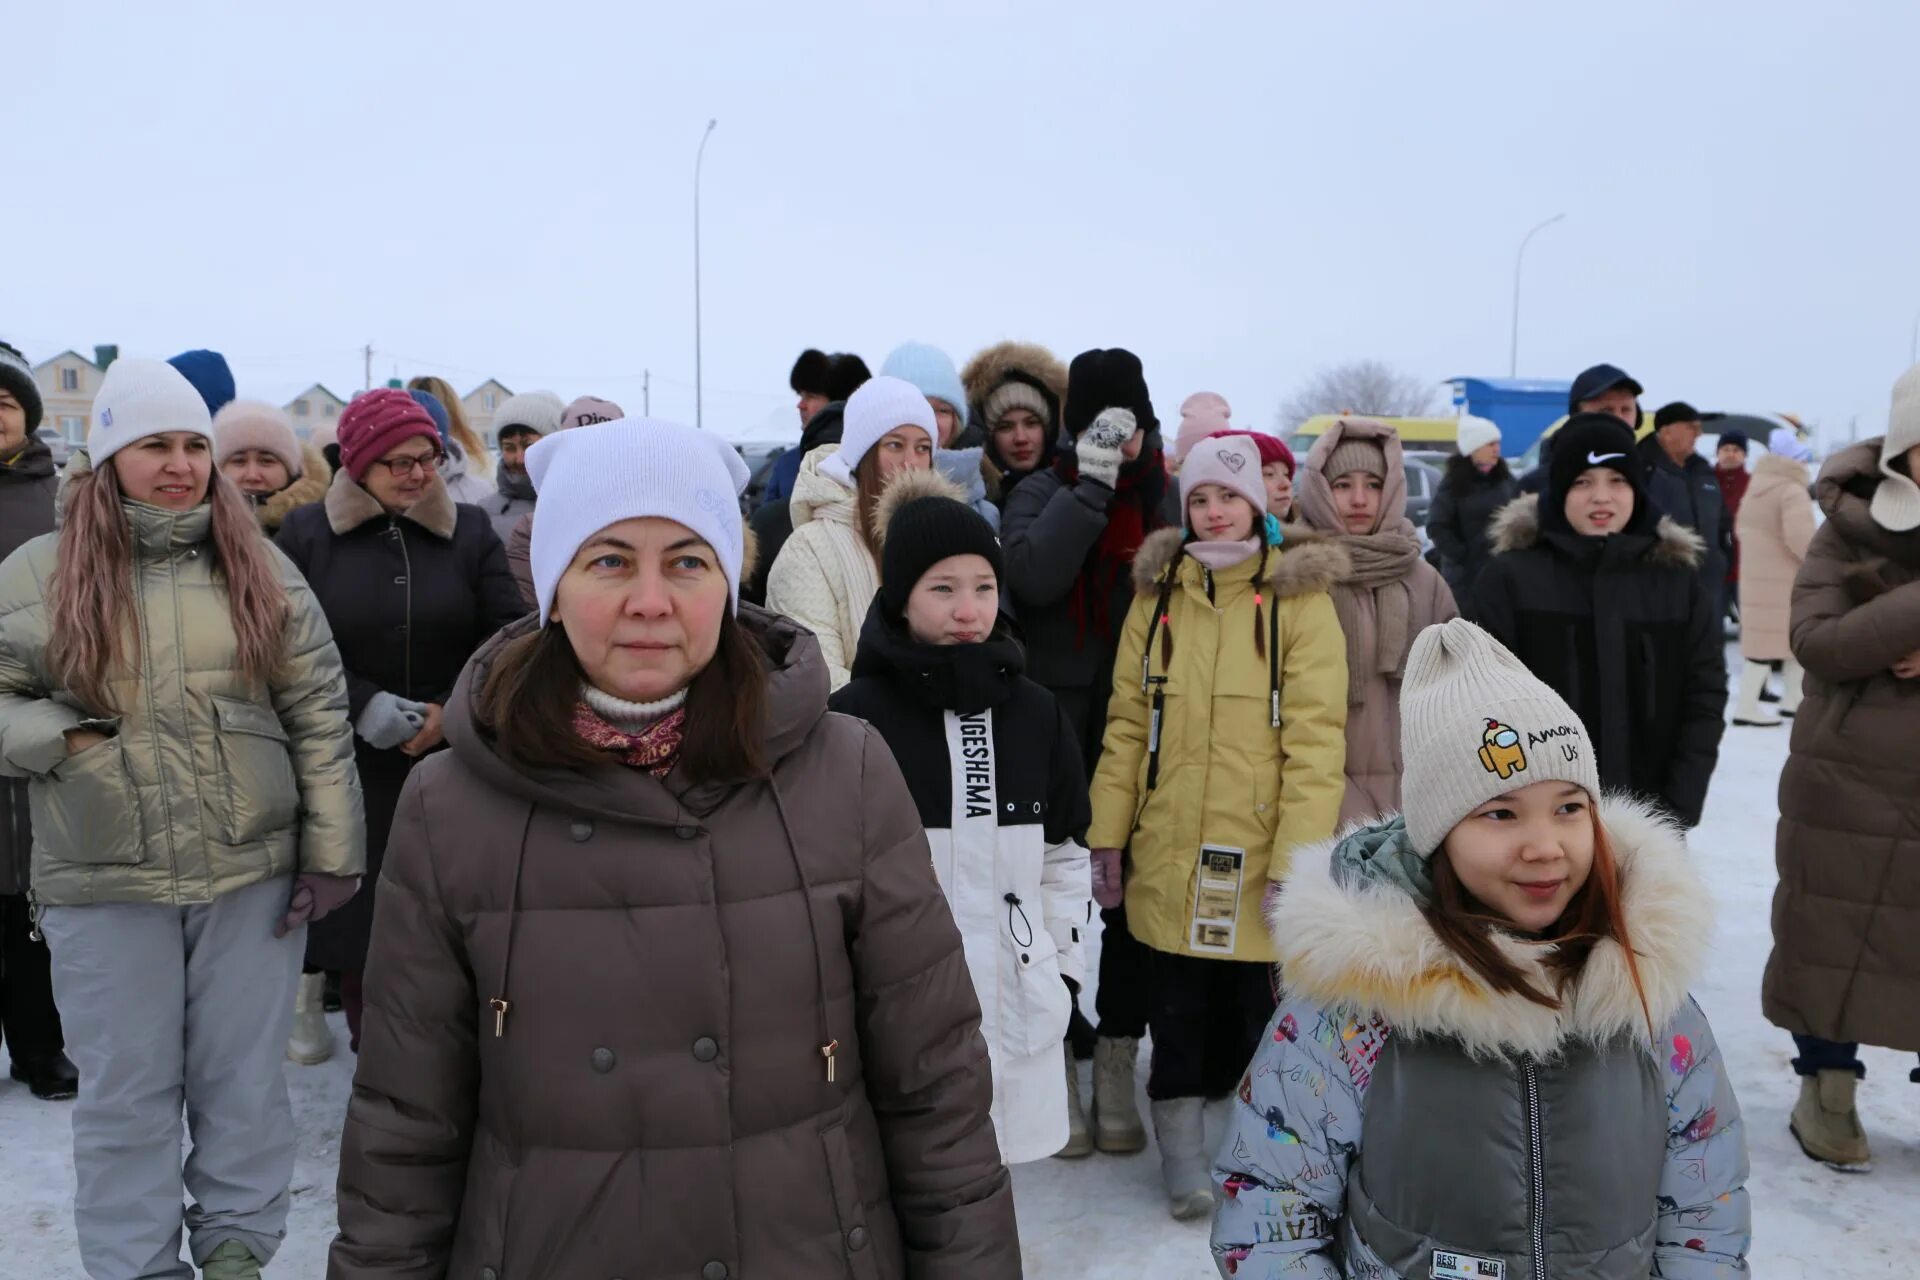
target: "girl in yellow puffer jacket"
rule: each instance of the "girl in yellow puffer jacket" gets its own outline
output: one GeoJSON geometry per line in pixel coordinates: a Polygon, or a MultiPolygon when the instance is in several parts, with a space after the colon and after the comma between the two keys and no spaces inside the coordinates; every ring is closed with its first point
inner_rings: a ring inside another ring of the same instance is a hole
{"type": "Polygon", "coordinates": [[[1333,834],[1342,797],[1346,701],[1345,645],[1327,587],[1345,570],[1345,555],[1332,543],[1267,517],[1258,451],[1242,436],[1207,439],[1190,453],[1179,476],[1187,527],[1150,536],[1135,561],[1136,596],[1122,637],[1102,757],[1092,789],[1094,887],[1102,906],[1118,905],[1123,890],[1131,930],[1153,952],[1148,1009],[1153,1046],[1148,1093],[1173,1215],[1201,1217],[1212,1210],[1200,1115],[1204,1100],[1232,1091],[1274,1006],[1271,943],[1261,928],[1260,905],[1268,883],[1285,873],[1287,850],[1333,834]]]}

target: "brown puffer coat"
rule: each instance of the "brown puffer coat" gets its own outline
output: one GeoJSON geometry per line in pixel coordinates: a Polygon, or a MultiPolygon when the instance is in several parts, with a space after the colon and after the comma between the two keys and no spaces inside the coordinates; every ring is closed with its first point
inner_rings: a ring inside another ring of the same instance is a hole
{"type": "Polygon", "coordinates": [[[600,1280],[607,1277],[984,1280],[1021,1274],[1010,1184],[991,1129],[989,1062],[964,956],[909,791],[882,737],[858,720],[826,713],[827,673],[816,640],[787,620],[744,606],[739,614],[770,654],[769,782],[695,786],[620,766],[522,776],[496,756],[472,718],[471,699],[500,644],[534,625],[523,619],[474,656],[445,712],[451,750],[425,760],[409,779],[389,845],[367,974],[363,1043],[344,1135],[330,1280],[449,1276],[472,1280],[600,1280]],[[832,1081],[821,1047],[837,1043],[832,1081]]]}
{"type": "Polygon", "coordinates": [[[1741,656],[1752,661],[1778,661],[1790,656],[1789,628],[1793,584],[1808,551],[1815,525],[1806,464],[1772,453],[1759,460],[1736,520],[1740,551],[1741,656]]]}
{"type": "Polygon", "coordinates": [[[1828,460],[1817,481],[1817,498],[1828,520],[1815,534],[1792,594],[1792,651],[1806,669],[1805,698],[1793,722],[1791,753],[1780,780],[1777,849],[1779,877],[1772,913],[1774,945],[1763,983],[1763,1008],[1770,1021],[1790,1031],[1833,1040],[1920,1051],[1920,755],[1920,680],[1897,679],[1889,667],[1920,647],[1920,531],[1892,534],[1870,519],[1867,506],[1880,481],[1878,439],[1853,446],[1828,460]]]}

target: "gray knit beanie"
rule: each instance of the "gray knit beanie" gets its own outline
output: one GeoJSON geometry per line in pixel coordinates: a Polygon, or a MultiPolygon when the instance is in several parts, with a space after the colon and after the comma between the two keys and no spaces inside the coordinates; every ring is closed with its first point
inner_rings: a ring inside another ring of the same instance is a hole
{"type": "Polygon", "coordinates": [[[1481,628],[1460,618],[1422,630],[1411,649],[1401,690],[1404,813],[1411,845],[1421,856],[1430,856],[1464,817],[1493,798],[1540,781],[1563,781],[1579,785],[1596,801],[1601,797],[1596,756],[1586,728],[1560,695],[1536,678],[1515,656],[1481,628]]]}
{"type": "Polygon", "coordinates": [[[1329,454],[1321,472],[1329,482],[1356,470],[1385,480],[1388,472],[1384,449],[1376,440],[1363,438],[1348,438],[1341,441],[1329,454]]]}

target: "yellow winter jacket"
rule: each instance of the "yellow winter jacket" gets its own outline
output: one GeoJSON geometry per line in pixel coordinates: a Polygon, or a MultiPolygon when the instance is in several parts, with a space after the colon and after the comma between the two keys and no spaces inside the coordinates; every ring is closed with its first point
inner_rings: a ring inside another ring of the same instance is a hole
{"type": "Polygon", "coordinates": [[[1254,649],[1256,559],[1214,575],[1189,557],[1179,557],[1166,617],[1174,638],[1171,665],[1164,665],[1158,630],[1146,674],[1166,681],[1143,690],[1143,658],[1160,585],[1181,546],[1181,530],[1164,530],[1149,537],[1134,562],[1136,595],[1121,639],[1102,757],[1093,784],[1089,848],[1129,848],[1125,904],[1132,934],[1156,950],[1213,958],[1272,963],[1276,956],[1260,910],[1269,881],[1284,877],[1292,849],[1333,835],[1343,794],[1347,675],[1343,634],[1327,590],[1349,567],[1344,550],[1302,527],[1286,526],[1286,542],[1269,557],[1265,607],[1278,609],[1279,728],[1272,727],[1269,662],[1254,649]],[[1237,883],[1237,897],[1210,892],[1197,913],[1203,845],[1242,851],[1240,866],[1215,854],[1209,880],[1237,883]],[[1163,692],[1157,779],[1148,788],[1153,687],[1163,692]],[[1202,925],[1232,912],[1230,950],[1222,931],[1202,925]]]}

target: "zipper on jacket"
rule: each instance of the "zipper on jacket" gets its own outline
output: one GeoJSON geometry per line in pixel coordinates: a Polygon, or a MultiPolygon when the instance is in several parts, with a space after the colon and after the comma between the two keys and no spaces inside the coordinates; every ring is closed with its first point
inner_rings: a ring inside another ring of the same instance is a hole
{"type": "Polygon", "coordinates": [[[1530,1239],[1532,1255],[1532,1280],[1547,1280],[1545,1239],[1546,1231],[1546,1189],[1543,1163],[1544,1148],[1539,1087],[1536,1066],[1530,1055],[1521,1055],[1519,1062],[1527,1110],[1529,1159],[1532,1201],[1530,1215],[1530,1239]]]}
{"type": "Polygon", "coordinates": [[[412,577],[409,553],[403,531],[396,519],[389,515],[389,531],[401,550],[405,590],[405,598],[403,612],[403,663],[405,696],[412,700],[414,693],[411,678],[411,595],[412,577]]]}

